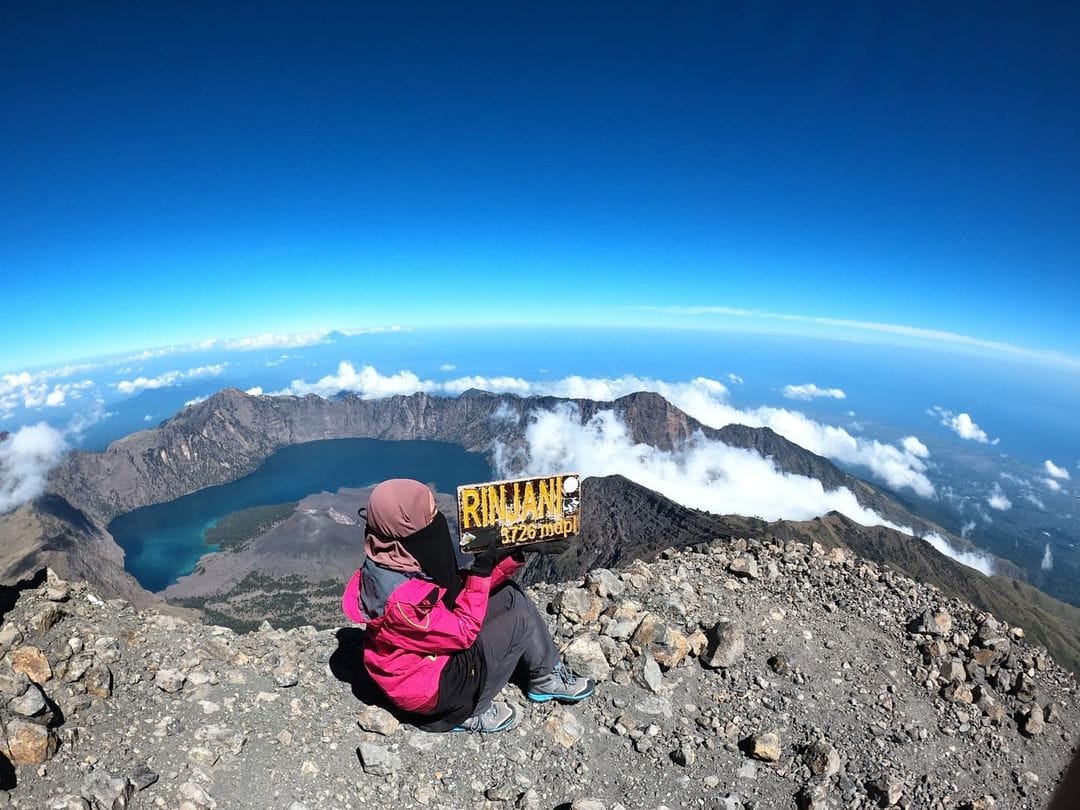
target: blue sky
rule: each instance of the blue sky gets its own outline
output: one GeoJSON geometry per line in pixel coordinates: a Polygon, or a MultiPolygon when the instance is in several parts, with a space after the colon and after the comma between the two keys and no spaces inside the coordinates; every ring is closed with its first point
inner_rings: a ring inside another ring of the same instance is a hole
{"type": "MultiPolygon", "coordinates": [[[[399,323],[408,326],[540,323],[689,326],[902,341],[911,335],[833,321],[894,324],[1080,357],[1075,315],[1080,293],[1080,10],[1066,4],[980,4],[977,10],[931,3],[842,5],[562,4],[509,8],[502,4],[111,4],[93,9],[11,1],[0,6],[0,256],[4,316],[0,321],[0,371],[15,371],[110,352],[255,333],[399,323]]],[[[929,342],[964,349],[994,349],[928,334],[929,342]]]]}

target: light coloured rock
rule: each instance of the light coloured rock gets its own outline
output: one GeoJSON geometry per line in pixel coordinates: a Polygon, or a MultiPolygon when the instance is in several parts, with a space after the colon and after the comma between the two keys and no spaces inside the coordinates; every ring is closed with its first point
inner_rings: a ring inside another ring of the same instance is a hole
{"type": "Polygon", "coordinates": [[[102,698],[107,698],[111,696],[113,687],[113,676],[109,667],[103,664],[99,664],[90,668],[86,673],[83,680],[88,694],[95,697],[102,698]]]}
{"type": "Polygon", "coordinates": [[[654,613],[648,613],[642,619],[640,624],[630,640],[631,646],[639,653],[649,652],[661,667],[668,669],[672,668],[682,661],[689,652],[690,644],[685,635],[667,625],[660,616],[654,613]]]}
{"type": "Polygon", "coordinates": [[[35,717],[45,713],[47,709],[47,703],[43,692],[35,683],[28,682],[25,692],[20,696],[11,700],[7,707],[9,711],[24,717],[35,717]]]}
{"type": "Polygon", "coordinates": [[[91,810],[91,804],[84,798],[74,794],[67,794],[51,800],[47,806],[48,810],[91,810]]]}
{"type": "Polygon", "coordinates": [[[692,656],[699,657],[705,652],[708,646],[708,636],[700,629],[695,629],[688,637],[688,641],[690,645],[690,653],[692,656]]]}
{"type": "Polygon", "coordinates": [[[399,756],[386,747],[366,742],[361,742],[358,749],[362,767],[366,773],[379,776],[387,776],[402,770],[402,762],[399,756]]]}
{"type": "Polygon", "coordinates": [[[756,560],[751,556],[747,554],[741,554],[732,561],[728,566],[728,570],[737,576],[750,579],[760,579],[760,571],[756,560]]]}
{"type": "Polygon", "coordinates": [[[661,670],[658,664],[650,654],[645,653],[642,658],[641,678],[645,685],[654,693],[659,693],[663,686],[663,678],[661,670]]]}
{"type": "Polygon", "coordinates": [[[58,739],[51,729],[40,723],[18,717],[10,717],[4,725],[3,733],[0,737],[0,753],[4,754],[14,765],[36,765],[46,762],[55,755],[58,745],[58,739]]]}
{"type": "Polygon", "coordinates": [[[299,674],[296,662],[287,656],[282,656],[278,660],[273,670],[272,675],[274,681],[277,686],[284,688],[288,688],[297,685],[299,678],[299,674]]]}
{"type": "Polygon", "coordinates": [[[1029,708],[1025,717],[1022,723],[1021,730],[1025,735],[1030,737],[1039,735],[1045,730],[1045,719],[1044,710],[1039,704],[1035,703],[1029,708]]]}
{"type": "Polygon", "coordinates": [[[126,777],[106,772],[97,772],[88,776],[84,783],[81,791],[83,795],[91,800],[95,810],[123,810],[128,807],[131,798],[134,792],[134,787],[126,777]]]}
{"type": "Polygon", "coordinates": [[[32,645],[27,645],[14,649],[9,655],[12,672],[25,674],[30,680],[40,685],[44,684],[52,678],[52,669],[46,656],[40,648],[32,645]]]}
{"type": "Polygon", "coordinates": [[[584,727],[575,714],[565,709],[558,708],[553,711],[544,724],[544,728],[558,744],[568,749],[573,747],[584,735],[585,731],[584,727]]]}
{"type": "Polygon", "coordinates": [[[362,730],[385,736],[393,735],[400,728],[400,722],[387,710],[379,706],[371,705],[362,709],[357,716],[357,724],[362,730]]]}
{"type": "Polygon", "coordinates": [[[736,777],[740,779],[753,780],[757,779],[757,765],[751,761],[747,761],[736,770],[736,777]]]}
{"type": "Polygon", "coordinates": [[[186,681],[186,675],[178,670],[170,668],[164,668],[157,671],[154,678],[154,683],[156,687],[167,693],[173,694],[182,690],[186,681]]]}
{"type": "Polygon", "coordinates": [[[782,752],[779,734],[774,730],[753,735],[750,739],[749,749],[752,756],[763,761],[775,762],[779,760],[782,752]]]}
{"type": "Polygon", "coordinates": [[[184,782],[179,787],[179,793],[182,799],[188,802],[192,807],[208,810],[212,810],[217,807],[217,802],[209,795],[205,789],[196,783],[192,782],[184,782]]]}
{"type": "Polygon", "coordinates": [[[607,680],[612,672],[603,648],[595,638],[583,635],[573,639],[563,652],[564,659],[575,672],[599,682],[607,680]]]}
{"type": "Polygon", "coordinates": [[[66,613],[54,604],[48,604],[28,620],[28,628],[34,633],[40,636],[45,634],[55,626],[66,613]]]}
{"type": "Polygon", "coordinates": [[[705,655],[700,658],[703,665],[712,668],[728,668],[734,665],[745,653],[745,632],[742,627],[732,622],[719,622],[708,632],[708,645],[705,655]]]}
{"type": "Polygon", "coordinates": [[[611,570],[599,568],[588,572],[585,578],[587,588],[602,598],[616,598],[624,592],[626,586],[611,570]]]}
{"type": "Polygon", "coordinates": [[[796,802],[800,810],[829,810],[837,805],[830,802],[829,794],[831,782],[827,779],[819,778],[803,786],[796,796],[796,802]]]}
{"type": "Polygon", "coordinates": [[[928,608],[914,621],[913,632],[936,636],[948,636],[952,630],[953,622],[951,615],[945,611],[935,612],[928,608]]]}
{"type": "Polygon", "coordinates": [[[967,677],[966,671],[962,662],[956,659],[951,659],[941,670],[941,677],[947,681],[952,682],[961,682],[966,681],[967,677]]]}
{"type": "Polygon", "coordinates": [[[94,661],[92,657],[88,655],[77,655],[68,662],[67,667],[63,674],[63,680],[72,683],[80,681],[93,666],[94,661]]]}
{"type": "Polygon", "coordinates": [[[552,607],[563,619],[573,624],[590,623],[596,621],[604,607],[604,600],[589,591],[579,588],[566,588],[558,594],[552,602],[552,607]]]}
{"type": "Polygon", "coordinates": [[[891,807],[895,806],[899,803],[903,793],[904,784],[902,779],[894,775],[886,774],[877,779],[871,786],[880,798],[882,805],[886,807],[891,807]]]}
{"type": "Polygon", "coordinates": [[[190,761],[203,768],[212,768],[219,760],[219,755],[210,749],[204,746],[194,746],[188,750],[187,757],[190,761]]]}
{"type": "Polygon", "coordinates": [[[6,622],[0,629],[0,649],[4,650],[9,649],[22,642],[23,638],[23,634],[21,630],[11,622],[6,622]]]}

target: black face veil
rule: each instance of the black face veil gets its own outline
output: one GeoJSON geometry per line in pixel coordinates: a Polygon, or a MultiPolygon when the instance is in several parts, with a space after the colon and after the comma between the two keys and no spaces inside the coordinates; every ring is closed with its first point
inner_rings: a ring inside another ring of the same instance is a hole
{"type": "Polygon", "coordinates": [[[401,544],[417,561],[425,574],[446,591],[442,602],[449,608],[453,608],[462,586],[461,576],[458,572],[459,566],[453,540],[446,519],[441,512],[436,512],[432,522],[423,529],[400,540],[401,544]]]}

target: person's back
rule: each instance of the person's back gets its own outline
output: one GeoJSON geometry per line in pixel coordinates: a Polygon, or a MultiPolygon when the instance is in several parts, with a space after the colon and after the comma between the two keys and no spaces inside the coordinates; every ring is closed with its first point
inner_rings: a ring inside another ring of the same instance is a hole
{"type": "Polygon", "coordinates": [[[542,616],[524,592],[509,578],[524,563],[519,555],[500,555],[495,547],[475,559],[470,569],[461,571],[445,518],[437,511],[431,490],[417,480],[393,479],[375,487],[367,509],[364,546],[365,559],[343,594],[343,610],[352,620],[367,623],[363,664],[394,706],[415,716],[417,724],[430,730],[462,729],[494,732],[514,725],[518,715],[511,705],[493,700],[519,666],[528,673],[527,696],[534,701],[557,700],[571,702],[587,698],[595,688],[593,682],[576,676],[562,664],[542,616]]]}

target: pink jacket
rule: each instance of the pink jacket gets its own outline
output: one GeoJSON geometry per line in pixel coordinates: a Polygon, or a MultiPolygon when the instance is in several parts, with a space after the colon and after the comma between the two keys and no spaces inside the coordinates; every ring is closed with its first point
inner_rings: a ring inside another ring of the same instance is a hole
{"type": "Polygon", "coordinates": [[[490,578],[467,575],[452,611],[441,600],[445,591],[423,578],[406,579],[391,592],[381,616],[370,618],[365,616],[360,605],[361,570],[356,571],[347,586],[342,599],[343,610],[352,621],[366,622],[364,661],[367,671],[394,704],[404,710],[421,714],[430,713],[437,705],[440,676],[452,653],[471,647],[481,629],[487,608],[489,592],[510,577],[522,565],[508,557],[496,564],[490,578]]]}

